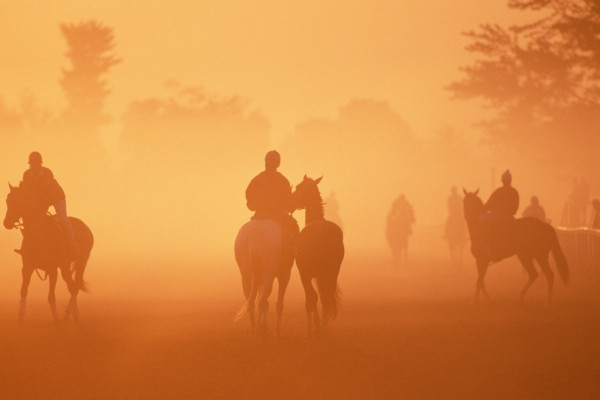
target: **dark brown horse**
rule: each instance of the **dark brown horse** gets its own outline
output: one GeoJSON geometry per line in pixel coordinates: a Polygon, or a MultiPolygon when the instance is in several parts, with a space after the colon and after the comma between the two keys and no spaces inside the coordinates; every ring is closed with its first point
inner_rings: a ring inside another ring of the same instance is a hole
{"type": "Polygon", "coordinates": [[[308,328],[308,335],[312,336],[313,332],[319,334],[321,329],[317,301],[320,296],[322,307],[323,319],[323,329],[326,333],[328,322],[336,317],[337,312],[338,298],[337,280],[344,254],[343,234],[341,229],[334,223],[324,219],[324,212],[322,199],[317,185],[322,178],[314,180],[305,176],[303,181],[298,185],[293,193],[295,205],[298,209],[305,209],[305,226],[300,234],[297,245],[296,261],[306,296],[306,305],[308,328]],[[318,296],[312,284],[313,279],[317,281],[318,296]]]}
{"type": "Polygon", "coordinates": [[[49,292],[48,299],[54,320],[58,320],[55,301],[55,290],[58,268],[67,284],[71,297],[66,310],[65,316],[72,315],[77,321],[78,317],[77,296],[80,290],[85,290],[83,276],[93,244],[93,236],[89,228],[79,219],[70,217],[76,243],[79,250],[77,256],[72,256],[67,248],[66,238],[56,217],[46,213],[45,207],[39,207],[39,203],[20,187],[13,187],[9,185],[10,191],[6,199],[7,207],[4,223],[5,229],[11,229],[21,225],[23,234],[23,245],[20,251],[22,258],[22,275],[21,298],[19,313],[19,321],[24,318],[27,293],[31,277],[35,269],[43,270],[47,275],[49,280],[49,292]]]}
{"type": "MultiPolygon", "coordinates": [[[[548,257],[550,252],[552,252],[560,276],[566,285],[569,281],[569,271],[567,262],[561,248],[554,228],[550,225],[535,218],[527,217],[516,219],[512,231],[514,235],[510,251],[506,253],[505,258],[513,255],[517,256],[528,274],[528,280],[520,295],[522,301],[528,290],[539,275],[534,266],[534,260],[538,263],[547,281],[547,303],[552,299],[554,275],[550,267],[548,257]]],[[[468,192],[463,189],[465,195],[464,200],[464,213],[471,239],[471,251],[476,260],[478,272],[475,300],[477,300],[481,291],[489,301],[489,296],[484,285],[484,278],[491,260],[489,254],[490,243],[486,243],[486,238],[480,218],[484,211],[483,203],[478,196],[478,191],[468,192]]]]}

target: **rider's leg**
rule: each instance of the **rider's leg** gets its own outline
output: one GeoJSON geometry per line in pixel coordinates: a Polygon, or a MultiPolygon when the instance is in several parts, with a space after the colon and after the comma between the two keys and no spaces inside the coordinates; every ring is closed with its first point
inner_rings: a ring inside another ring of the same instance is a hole
{"type": "Polygon", "coordinates": [[[76,256],[78,253],[77,242],[76,244],[74,233],[71,222],[67,216],[66,209],[66,199],[58,200],[54,205],[55,210],[62,228],[65,233],[67,241],[68,249],[72,256],[76,256]]]}

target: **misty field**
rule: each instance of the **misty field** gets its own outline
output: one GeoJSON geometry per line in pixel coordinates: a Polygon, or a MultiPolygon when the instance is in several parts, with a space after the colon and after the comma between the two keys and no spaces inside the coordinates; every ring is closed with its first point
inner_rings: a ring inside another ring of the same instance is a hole
{"type": "MultiPolygon", "coordinates": [[[[578,279],[575,272],[572,288],[565,289],[558,281],[555,303],[543,308],[545,285],[541,280],[533,287],[530,298],[521,306],[516,296],[525,278],[516,264],[510,261],[494,266],[487,283],[491,295],[495,295],[495,304],[468,305],[474,288],[474,267],[469,259],[462,268],[451,268],[442,262],[416,261],[394,270],[384,258],[350,259],[339,281],[343,291],[343,307],[327,338],[306,339],[302,292],[296,271],[292,277],[286,303],[282,337],[250,337],[248,321],[232,322],[243,301],[235,269],[224,272],[217,289],[181,294],[171,288],[161,294],[137,291],[101,289],[110,279],[102,280],[101,265],[89,277],[96,290],[80,297],[81,321],[52,324],[45,298],[46,282],[34,282],[25,323],[17,324],[18,297],[12,298],[4,289],[0,309],[0,399],[50,399],[175,399],[179,398],[218,399],[371,399],[424,398],[525,398],[532,399],[597,398],[600,394],[600,303],[591,284],[596,273],[587,271],[586,279],[578,279]]],[[[62,282],[57,290],[59,307],[67,302],[62,282]]],[[[147,276],[133,284],[140,286],[157,284],[147,276]]]]}

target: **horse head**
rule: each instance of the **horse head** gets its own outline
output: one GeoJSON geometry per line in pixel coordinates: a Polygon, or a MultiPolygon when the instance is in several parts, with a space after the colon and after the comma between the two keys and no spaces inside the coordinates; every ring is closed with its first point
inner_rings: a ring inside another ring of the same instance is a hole
{"type": "Polygon", "coordinates": [[[315,179],[310,178],[305,175],[303,179],[296,187],[292,194],[294,205],[296,209],[304,209],[308,206],[315,204],[322,205],[322,199],[317,185],[321,181],[323,177],[315,179]]]}
{"type": "Polygon", "coordinates": [[[9,192],[6,199],[7,207],[5,218],[3,223],[6,229],[10,229],[15,228],[18,221],[23,215],[23,208],[22,189],[18,186],[12,186],[9,181],[9,192]]]}
{"type": "Polygon", "coordinates": [[[468,192],[463,187],[464,198],[463,203],[465,220],[472,221],[477,219],[483,212],[483,202],[478,196],[479,189],[473,192],[468,192]]]}

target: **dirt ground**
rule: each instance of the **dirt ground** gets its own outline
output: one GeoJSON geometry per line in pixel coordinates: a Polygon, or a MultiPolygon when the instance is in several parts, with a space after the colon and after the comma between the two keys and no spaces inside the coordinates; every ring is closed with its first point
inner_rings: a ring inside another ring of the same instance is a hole
{"type": "MultiPolygon", "coordinates": [[[[239,279],[234,270],[224,275],[215,290],[176,296],[166,292],[149,296],[114,284],[115,289],[101,289],[111,283],[98,272],[88,275],[97,290],[80,296],[81,322],[52,323],[45,299],[45,282],[33,282],[25,323],[17,323],[18,296],[0,297],[0,399],[437,399],[469,398],[490,399],[587,399],[600,398],[600,303],[592,273],[578,279],[567,290],[557,281],[556,299],[549,307],[543,307],[545,288],[541,279],[523,306],[516,299],[525,278],[515,264],[497,265],[488,278],[488,288],[496,303],[469,304],[474,287],[474,267],[468,261],[460,270],[425,261],[414,261],[397,270],[378,258],[363,258],[344,265],[340,282],[343,292],[343,307],[327,338],[306,339],[302,289],[295,273],[286,300],[282,338],[249,336],[248,321],[232,322],[243,301],[239,279]]],[[[162,279],[145,277],[134,284],[153,286],[162,279]]],[[[64,287],[58,286],[60,308],[67,302],[64,287]]]]}

